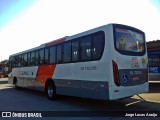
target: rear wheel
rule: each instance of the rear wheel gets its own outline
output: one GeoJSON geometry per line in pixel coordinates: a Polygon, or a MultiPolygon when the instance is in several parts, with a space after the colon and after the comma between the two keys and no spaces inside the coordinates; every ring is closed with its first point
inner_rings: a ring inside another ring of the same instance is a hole
{"type": "Polygon", "coordinates": [[[51,81],[49,81],[46,86],[46,90],[45,90],[47,97],[51,100],[55,100],[56,98],[56,88],[53,82],[51,81]]]}
{"type": "Polygon", "coordinates": [[[18,86],[18,82],[16,78],[15,77],[14,82],[15,89],[19,90],[21,88],[18,86]]]}

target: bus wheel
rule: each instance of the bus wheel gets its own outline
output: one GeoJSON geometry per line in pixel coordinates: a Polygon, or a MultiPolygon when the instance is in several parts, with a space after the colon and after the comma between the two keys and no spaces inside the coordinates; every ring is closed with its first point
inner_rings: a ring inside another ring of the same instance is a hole
{"type": "Polygon", "coordinates": [[[51,100],[55,100],[56,98],[56,89],[54,83],[51,81],[50,80],[47,84],[46,88],[46,92],[45,90],[47,97],[51,100]]]}
{"type": "Polygon", "coordinates": [[[15,84],[15,89],[19,90],[21,88],[18,86],[18,82],[15,78],[14,86],[15,84]]]}

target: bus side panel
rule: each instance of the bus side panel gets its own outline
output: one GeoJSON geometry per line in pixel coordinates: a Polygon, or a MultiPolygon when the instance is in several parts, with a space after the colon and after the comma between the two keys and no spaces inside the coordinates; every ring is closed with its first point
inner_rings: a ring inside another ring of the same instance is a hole
{"type": "Polygon", "coordinates": [[[8,84],[13,84],[13,77],[8,75],[8,84]]]}
{"type": "Polygon", "coordinates": [[[105,100],[109,99],[109,95],[108,82],[98,81],[82,81],[81,84],[81,92],[83,93],[82,97],[91,98],[97,99],[101,99],[105,100]]]}
{"type": "Polygon", "coordinates": [[[94,81],[78,80],[61,80],[59,79],[54,81],[56,81],[56,90],[57,94],[73,96],[89,98],[99,99],[103,99],[104,100],[109,99],[108,83],[106,82],[98,81],[100,82],[94,81]],[[65,85],[68,84],[70,85],[65,85]]]}
{"type": "MultiPolygon", "coordinates": [[[[108,82],[110,78],[110,70],[108,70],[110,65],[108,64],[109,62],[110,56],[106,56],[105,53],[108,49],[104,48],[104,51],[101,59],[96,61],[90,61],[73,63],[63,64],[58,64],[55,71],[53,79],[55,82],[56,86],[56,90],[57,94],[61,94],[66,95],[83,97],[101,99],[109,99],[109,85],[110,83],[108,82]]],[[[110,28],[106,27],[101,28],[100,30],[105,32],[105,38],[109,39],[107,38],[109,34],[106,35],[110,28]],[[106,31],[107,29],[107,33],[106,31]]],[[[107,40],[105,39],[105,43],[107,43],[109,47],[109,44],[107,40]]],[[[97,31],[92,31],[95,32],[97,31]]]]}
{"type": "Polygon", "coordinates": [[[8,79],[8,83],[10,84],[14,84],[14,77],[18,75],[17,71],[19,70],[17,68],[13,68],[11,72],[10,74],[9,72],[8,79]]]}
{"type": "MultiPolygon", "coordinates": [[[[27,88],[34,89],[34,83],[36,76],[38,68],[39,67],[35,66],[33,67],[27,67],[17,68],[13,68],[11,73],[9,74],[8,78],[8,82],[11,84],[13,84],[13,80],[15,77],[18,82],[18,85],[21,87],[25,87],[27,88]]],[[[37,84],[35,85],[40,87],[40,85],[37,84]]]]}
{"type": "Polygon", "coordinates": [[[77,63],[65,64],[61,65],[57,65],[54,75],[53,79],[55,82],[56,86],[56,90],[57,94],[58,94],[83,97],[101,99],[108,99],[109,93],[108,87],[108,83],[104,78],[102,61],[101,60],[99,61],[94,61],[77,63]]]}

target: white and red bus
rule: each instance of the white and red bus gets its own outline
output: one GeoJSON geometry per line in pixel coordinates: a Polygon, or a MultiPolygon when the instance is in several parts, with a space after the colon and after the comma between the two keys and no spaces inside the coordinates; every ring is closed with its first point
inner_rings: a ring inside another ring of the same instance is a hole
{"type": "Polygon", "coordinates": [[[148,92],[149,87],[148,78],[148,62],[146,49],[145,34],[140,30],[136,28],[124,25],[116,24],[109,24],[87,31],[71,36],[66,37],[53,41],[43,44],[35,48],[31,49],[15,54],[11,55],[9,59],[12,70],[9,75],[9,83],[14,84],[16,88],[23,87],[43,91],[46,93],[49,99],[55,99],[57,94],[90,98],[98,99],[111,100],[119,99],[132,96],[141,93],[148,92]]]}

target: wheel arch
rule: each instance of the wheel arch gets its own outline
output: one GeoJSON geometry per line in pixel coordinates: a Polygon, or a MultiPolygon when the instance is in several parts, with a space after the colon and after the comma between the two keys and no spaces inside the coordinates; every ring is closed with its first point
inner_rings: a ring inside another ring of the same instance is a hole
{"type": "Polygon", "coordinates": [[[57,96],[55,82],[53,81],[54,80],[50,78],[48,79],[47,80],[45,86],[45,92],[49,100],[56,100],[57,96]]]}
{"type": "Polygon", "coordinates": [[[13,84],[15,84],[17,80],[17,77],[15,75],[13,78],[13,84]]]}
{"type": "Polygon", "coordinates": [[[47,84],[48,86],[49,82],[52,82],[56,88],[55,83],[52,78],[48,78],[45,83],[45,87],[44,88],[46,93],[47,84]]]}

